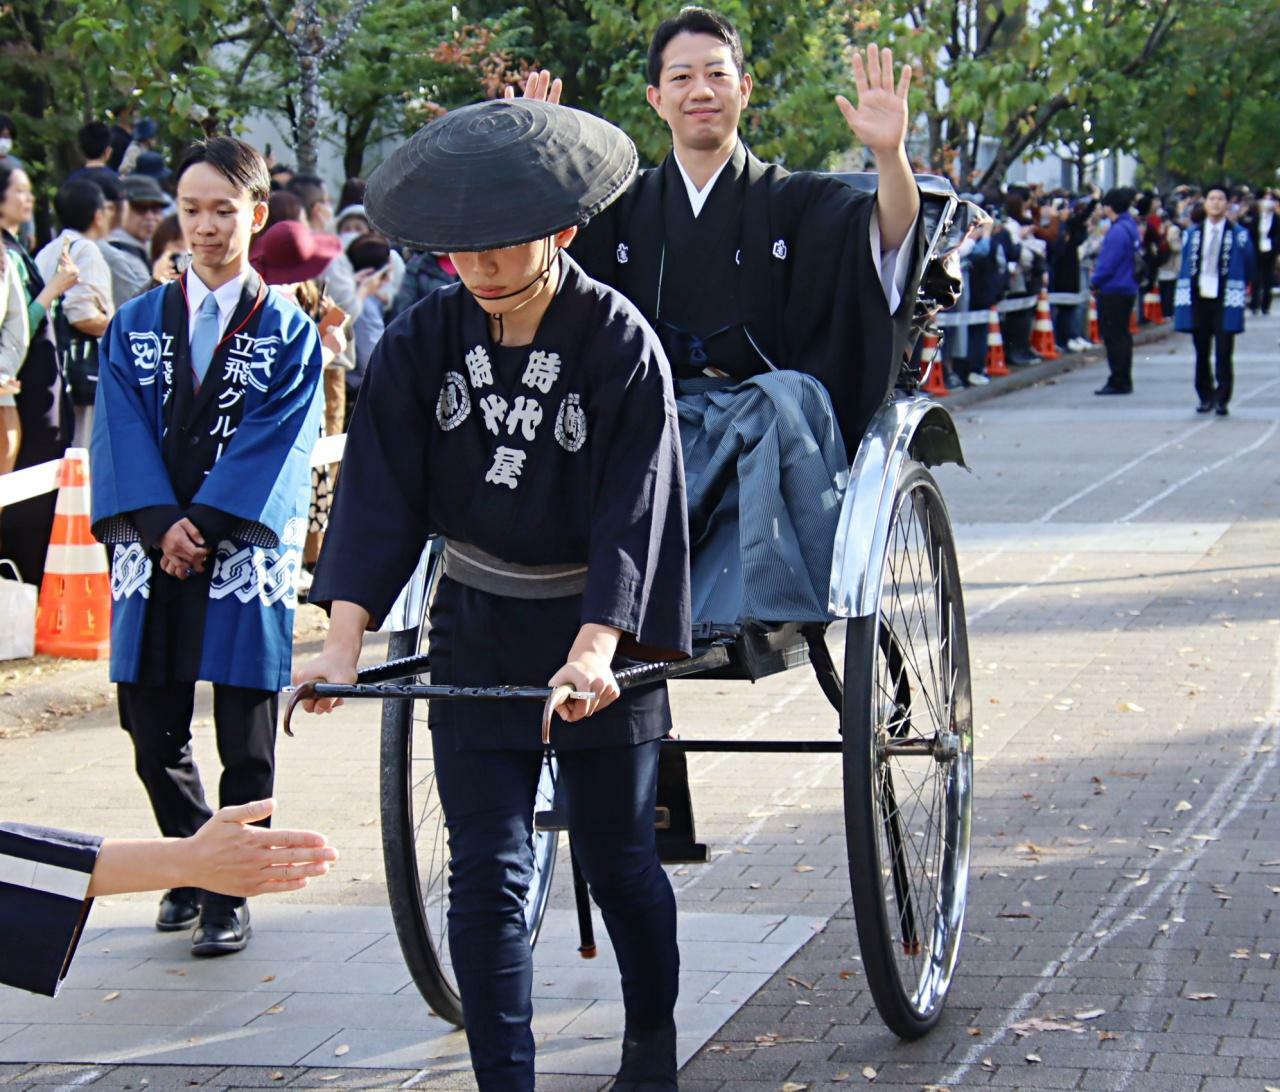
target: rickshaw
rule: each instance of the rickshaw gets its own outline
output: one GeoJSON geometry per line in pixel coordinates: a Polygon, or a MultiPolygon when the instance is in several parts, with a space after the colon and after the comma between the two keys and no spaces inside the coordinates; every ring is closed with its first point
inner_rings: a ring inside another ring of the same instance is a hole
{"type": "MultiPolygon", "coordinates": [[[[863,965],[875,1004],[888,1028],[908,1041],[926,1034],[939,1020],[957,962],[967,896],[973,787],[973,747],[969,652],[957,556],[947,509],[930,467],[963,461],[957,430],[947,410],[920,391],[931,365],[911,366],[911,349],[942,303],[920,289],[911,334],[890,393],[868,427],[850,469],[831,565],[827,623],[698,623],[691,658],[627,668],[616,674],[621,687],[663,679],[754,681],[808,664],[834,710],[836,732],[824,739],[794,740],[667,738],[662,746],[655,824],[663,863],[707,861],[708,849],[696,841],[686,762],[688,752],[816,753],[837,755],[843,772],[843,810],[852,898],[863,965]],[[827,640],[844,625],[843,663],[837,663],[827,640]]],[[[447,931],[449,849],[442,810],[436,793],[426,712],[428,701],[523,697],[544,702],[544,741],[553,706],[566,695],[535,687],[466,688],[430,684],[428,608],[442,574],[441,543],[431,542],[392,611],[387,663],[362,670],[355,685],[308,683],[294,691],[289,710],[306,697],[372,698],[382,701],[380,769],[381,827],[390,904],[401,949],[416,986],[435,1015],[461,1026],[461,1000],[449,966],[447,931]]],[[[958,198],[947,179],[921,174],[927,270],[921,285],[947,283],[946,264],[983,212],[958,198]]],[[[526,921],[535,943],[545,914],[565,826],[556,805],[556,759],[548,748],[535,802],[534,875],[526,900],[526,921]]],[[[579,871],[572,868],[582,956],[595,955],[589,893],[579,871]]],[[[868,193],[876,188],[874,173],[834,176],[868,193]]]]}

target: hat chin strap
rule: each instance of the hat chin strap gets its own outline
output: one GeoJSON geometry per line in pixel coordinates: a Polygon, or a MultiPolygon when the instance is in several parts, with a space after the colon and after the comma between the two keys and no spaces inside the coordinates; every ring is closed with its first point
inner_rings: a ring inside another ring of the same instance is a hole
{"type": "MultiPolygon", "coordinates": [[[[490,301],[510,299],[519,296],[540,282],[546,282],[549,278],[554,260],[556,256],[551,239],[547,239],[548,251],[546,264],[542,272],[523,287],[510,293],[495,297],[484,297],[490,301]]],[[[504,337],[504,313],[490,314],[490,318],[496,320],[498,327],[496,344],[503,345],[504,337]]],[[[515,313],[534,301],[541,295],[542,286],[526,300],[512,308],[509,313],[515,313]]]]}

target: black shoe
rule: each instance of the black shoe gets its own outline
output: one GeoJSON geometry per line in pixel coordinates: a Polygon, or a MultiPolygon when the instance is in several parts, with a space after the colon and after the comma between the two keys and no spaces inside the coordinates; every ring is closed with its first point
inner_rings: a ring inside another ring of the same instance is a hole
{"type": "Polygon", "coordinates": [[[1227,404],[1223,403],[1216,406],[1215,412],[1217,416],[1228,416],[1229,412],[1227,404]]]}
{"type": "Polygon", "coordinates": [[[1210,412],[1215,409],[1215,404],[1209,400],[1201,400],[1196,408],[1196,412],[1200,414],[1205,414],[1210,412]]]}
{"type": "Polygon", "coordinates": [[[1094,392],[1097,395],[1127,395],[1132,393],[1132,388],[1126,388],[1115,386],[1110,383],[1108,383],[1094,392]]]}
{"type": "Polygon", "coordinates": [[[612,1088],[614,1092],[677,1092],[676,1065],[676,1032],[673,1025],[662,1030],[633,1035],[629,1032],[624,1033],[621,1065],[612,1088]]]}
{"type": "Polygon", "coordinates": [[[245,948],[251,935],[250,914],[247,901],[235,904],[216,897],[208,898],[201,912],[199,923],[192,937],[192,954],[199,957],[217,956],[239,952],[245,948]]]}
{"type": "Polygon", "coordinates": [[[197,888],[176,888],[166,892],[161,901],[155,924],[157,930],[163,932],[183,931],[192,927],[199,917],[203,892],[197,888]]]}

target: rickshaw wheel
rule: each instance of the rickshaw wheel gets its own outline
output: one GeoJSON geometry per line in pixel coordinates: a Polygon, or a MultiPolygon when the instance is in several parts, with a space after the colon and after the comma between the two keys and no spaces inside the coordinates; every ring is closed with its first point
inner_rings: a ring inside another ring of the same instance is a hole
{"type": "Polygon", "coordinates": [[[897,480],[877,615],[852,619],[848,625],[842,714],[845,821],[852,893],[861,952],[870,990],[883,1020],[898,1036],[910,1040],[926,1034],[939,1020],[957,961],[967,897],[973,772],[971,684],[966,625],[954,541],[947,512],[934,479],[922,465],[908,461],[897,480]]]}
{"type": "MultiPolygon", "coordinates": [[[[436,786],[426,702],[409,699],[388,699],[383,702],[381,733],[380,792],[384,860],[390,906],[402,953],[417,988],[436,1016],[461,1027],[463,1021],[461,1000],[450,962],[447,930],[449,849],[444,817],[436,786]]],[[[558,839],[556,831],[535,831],[533,837],[534,873],[526,899],[526,920],[531,944],[535,943],[544,917],[554,871],[558,839]]],[[[429,651],[429,623],[426,616],[441,575],[440,554],[432,553],[426,587],[424,617],[419,626],[390,634],[388,661],[429,651]]],[[[535,811],[551,810],[557,772],[554,758],[545,759],[537,789],[535,811]]]]}

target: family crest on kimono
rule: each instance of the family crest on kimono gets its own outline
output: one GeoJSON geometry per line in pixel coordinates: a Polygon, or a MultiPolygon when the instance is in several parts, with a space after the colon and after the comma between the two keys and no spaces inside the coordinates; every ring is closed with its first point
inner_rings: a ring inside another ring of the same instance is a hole
{"type": "Polygon", "coordinates": [[[1257,258],[1247,229],[1227,218],[1228,194],[1222,185],[1207,186],[1204,196],[1205,220],[1188,228],[1183,243],[1181,267],[1175,290],[1175,330],[1192,334],[1195,351],[1195,388],[1199,401],[1196,412],[1226,416],[1233,391],[1233,357],[1235,336],[1245,328],[1246,287],[1255,277],[1257,258]]]}
{"type": "MultiPolygon", "coordinates": [[[[224,136],[193,146],[178,171],[178,213],[194,259],[185,276],[125,303],[103,338],[91,457],[94,534],[112,549],[112,681],[116,683],[121,724],[133,739],[137,767],[163,835],[191,836],[211,815],[192,755],[191,722],[196,681],[212,682],[218,748],[223,767],[218,796],[225,807],[272,796],[278,691],[289,680],[297,580],[306,531],[310,449],[320,429],[321,345],[316,326],[295,304],[268,288],[248,264],[249,241],[266,220],[269,179],[263,158],[247,144],[224,136]]],[[[193,954],[214,956],[243,949],[250,935],[246,901],[180,887],[165,894],[156,923],[161,931],[195,927],[193,954]]]]}

